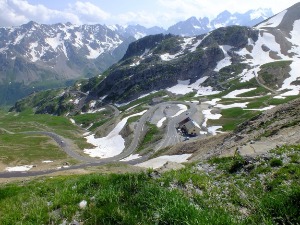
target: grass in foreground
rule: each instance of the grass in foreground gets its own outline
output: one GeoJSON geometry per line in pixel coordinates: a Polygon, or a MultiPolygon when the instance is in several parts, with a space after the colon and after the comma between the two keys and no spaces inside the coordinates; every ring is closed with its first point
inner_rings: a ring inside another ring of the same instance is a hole
{"type": "Polygon", "coordinates": [[[262,157],[246,158],[239,156],[224,158],[215,158],[200,163],[187,165],[185,169],[173,171],[158,175],[151,171],[134,174],[112,174],[106,175],[96,174],[81,176],[71,176],[39,179],[28,183],[4,185],[0,187],[0,224],[58,224],[63,222],[80,221],[84,224],[297,224],[300,220],[300,155],[300,145],[278,148],[262,157]]]}

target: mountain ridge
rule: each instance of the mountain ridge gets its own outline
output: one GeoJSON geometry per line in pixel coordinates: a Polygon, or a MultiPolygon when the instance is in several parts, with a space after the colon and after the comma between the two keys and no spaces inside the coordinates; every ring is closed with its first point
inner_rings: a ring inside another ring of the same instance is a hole
{"type": "MultiPolygon", "coordinates": [[[[280,99],[299,94],[299,75],[296,70],[299,66],[300,45],[298,37],[297,24],[300,19],[299,15],[295,14],[300,4],[298,4],[272,17],[253,28],[237,26],[231,26],[217,29],[206,34],[192,37],[184,37],[172,35],[153,35],[142,38],[130,44],[122,60],[108,69],[103,77],[97,81],[93,79],[83,82],[79,89],[90,97],[86,99],[86,104],[92,99],[101,101],[104,103],[125,104],[144,95],[162,90],[166,90],[174,95],[187,94],[195,98],[201,96],[216,94],[224,91],[231,90],[235,86],[243,86],[248,88],[267,87],[267,91],[273,90],[276,98],[280,99]],[[282,21],[290,24],[293,29],[288,35],[278,30],[282,21]]],[[[261,92],[266,94],[266,90],[261,92]]],[[[42,108],[38,112],[43,112],[42,108]]]]}
{"type": "MultiPolygon", "coordinates": [[[[164,29],[159,27],[146,28],[140,25],[131,25],[124,27],[117,25],[109,26],[97,24],[95,25],[74,25],[70,23],[59,23],[51,25],[40,24],[31,21],[26,24],[16,27],[0,28],[0,34],[3,38],[0,42],[0,75],[1,97],[0,102],[8,104],[34,91],[55,87],[59,87],[71,82],[79,78],[91,77],[100,74],[123,57],[130,43],[145,36],[160,33],[170,33],[164,29]],[[7,93],[7,87],[11,95],[7,93]]],[[[204,29],[202,33],[206,33],[204,29]]]]}

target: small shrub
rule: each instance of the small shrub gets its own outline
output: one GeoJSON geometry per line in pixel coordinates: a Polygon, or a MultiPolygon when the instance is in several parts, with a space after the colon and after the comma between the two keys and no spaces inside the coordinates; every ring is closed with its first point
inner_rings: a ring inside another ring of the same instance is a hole
{"type": "Polygon", "coordinates": [[[239,156],[235,157],[230,166],[228,172],[230,173],[234,173],[238,171],[243,168],[243,167],[245,164],[245,160],[243,159],[244,158],[238,155],[239,156]]]}
{"type": "Polygon", "coordinates": [[[273,167],[279,167],[283,165],[283,163],[281,159],[273,158],[270,162],[270,166],[273,167]]]}

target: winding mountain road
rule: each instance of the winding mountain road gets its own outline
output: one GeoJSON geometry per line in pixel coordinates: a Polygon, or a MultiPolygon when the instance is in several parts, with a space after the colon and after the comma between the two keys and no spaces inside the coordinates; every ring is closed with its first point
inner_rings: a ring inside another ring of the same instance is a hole
{"type": "MultiPolygon", "coordinates": [[[[159,145],[157,150],[176,143],[180,142],[175,127],[178,122],[184,119],[187,115],[192,116],[197,110],[195,104],[186,102],[174,101],[170,102],[166,102],[160,103],[149,108],[146,113],[142,115],[138,122],[134,132],[134,136],[129,147],[125,149],[122,153],[113,157],[100,159],[90,157],[86,157],[81,155],[74,151],[68,141],[62,137],[52,132],[40,131],[34,131],[24,132],[27,134],[39,134],[48,136],[52,138],[61,147],[64,152],[73,158],[83,163],[76,165],[68,167],[63,167],[59,169],[53,169],[40,171],[12,172],[0,172],[0,178],[21,177],[26,177],[49,174],[54,172],[75,169],[84,168],[88,166],[97,166],[102,165],[113,162],[116,162],[128,156],[134,152],[138,146],[139,143],[145,134],[145,125],[147,121],[149,121],[154,112],[160,107],[165,107],[171,104],[183,104],[189,106],[188,110],[175,117],[171,118],[168,123],[167,131],[159,145]]],[[[140,162],[145,160],[150,156],[147,155],[138,160],[140,162]]],[[[118,109],[115,109],[116,115],[120,115],[118,109]]],[[[134,162],[123,162],[129,164],[134,164],[137,162],[133,161],[134,162]]]]}

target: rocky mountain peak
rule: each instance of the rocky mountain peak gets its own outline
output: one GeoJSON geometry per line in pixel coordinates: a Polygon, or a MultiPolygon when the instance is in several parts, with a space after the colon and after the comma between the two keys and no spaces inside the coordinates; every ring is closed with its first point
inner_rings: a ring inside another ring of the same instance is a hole
{"type": "Polygon", "coordinates": [[[215,18],[211,20],[206,17],[197,19],[196,17],[192,17],[184,21],[179,22],[168,29],[167,32],[178,35],[187,36],[200,35],[221,27],[236,25],[245,26],[253,26],[259,23],[269,17],[273,15],[271,9],[264,9],[260,8],[256,10],[250,10],[244,13],[231,13],[227,10],[222,12],[215,18]]]}

